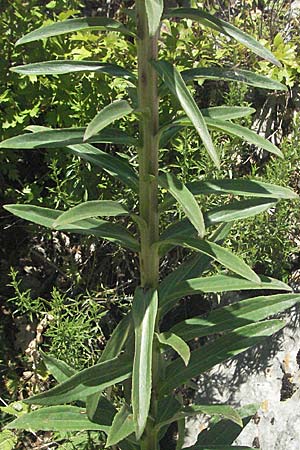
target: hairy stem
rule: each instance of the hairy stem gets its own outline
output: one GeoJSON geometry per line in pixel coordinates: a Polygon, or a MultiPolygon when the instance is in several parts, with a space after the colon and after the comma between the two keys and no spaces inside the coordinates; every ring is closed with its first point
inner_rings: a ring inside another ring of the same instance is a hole
{"type": "MultiPolygon", "coordinates": [[[[151,61],[157,58],[158,38],[158,33],[154,36],[150,36],[148,26],[144,0],[136,0],[137,33],[138,75],[138,97],[139,111],[141,112],[140,127],[139,170],[139,210],[141,218],[145,221],[146,225],[141,231],[140,271],[141,285],[147,288],[157,288],[159,279],[159,259],[157,247],[152,245],[159,237],[158,190],[157,178],[158,174],[158,142],[157,135],[159,124],[159,118],[157,84],[157,77],[151,61]]],[[[160,354],[158,348],[154,344],[153,349],[152,374],[152,393],[150,413],[151,417],[148,421],[141,443],[141,450],[158,450],[159,446],[156,431],[153,425],[153,419],[156,415],[157,403],[156,396],[160,354]]]]}

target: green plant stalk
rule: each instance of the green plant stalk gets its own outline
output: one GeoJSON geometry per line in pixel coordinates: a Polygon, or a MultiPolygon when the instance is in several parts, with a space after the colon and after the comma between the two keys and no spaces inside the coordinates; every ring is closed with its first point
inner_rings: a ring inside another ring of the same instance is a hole
{"type": "MultiPolygon", "coordinates": [[[[140,269],[141,285],[146,288],[157,288],[159,280],[159,258],[157,246],[151,245],[159,240],[158,188],[158,152],[159,104],[156,73],[150,61],[157,59],[159,30],[154,36],[150,37],[144,0],[137,0],[136,5],[137,34],[138,82],[138,108],[141,113],[140,122],[139,171],[139,212],[146,225],[141,231],[140,269]]],[[[150,415],[141,443],[141,450],[158,450],[158,442],[153,420],[157,411],[156,389],[159,371],[160,352],[158,346],[154,344],[153,348],[152,381],[152,393],[150,415]]]]}

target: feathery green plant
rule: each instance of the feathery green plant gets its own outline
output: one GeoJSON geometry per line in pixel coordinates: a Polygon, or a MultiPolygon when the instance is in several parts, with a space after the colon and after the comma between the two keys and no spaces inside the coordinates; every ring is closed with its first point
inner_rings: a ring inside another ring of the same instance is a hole
{"type": "MultiPolygon", "coordinates": [[[[87,201],[64,212],[30,205],[5,205],[6,209],[19,217],[53,229],[94,236],[111,241],[140,254],[140,286],[136,288],[132,308],[115,329],[97,365],[78,372],[64,362],[47,355],[44,362],[58,383],[54,388],[27,399],[25,403],[43,406],[9,423],[11,429],[71,431],[89,430],[105,432],[107,436],[106,447],[128,450],[165,450],[159,445],[170,424],[177,421],[179,430],[183,429],[184,418],[201,413],[229,420],[242,427],[242,416],[230,406],[209,404],[183,406],[175,390],[216,365],[244,351],[282,328],[285,324],[280,320],[264,320],[269,316],[292,306],[300,300],[299,294],[286,293],[252,298],[213,311],[205,317],[196,317],[184,321],[166,331],[161,330],[162,318],[172,310],[180,298],[193,294],[250,290],[291,291],[285,283],[266,277],[259,277],[244,261],[222,246],[232,221],[252,216],[268,209],[280,199],[292,199],[298,197],[290,189],[257,181],[240,179],[202,180],[185,184],[165,167],[159,167],[160,149],[166,147],[173,136],[186,127],[194,127],[214,165],[219,168],[220,158],[208,131],[216,129],[239,137],[281,158],[283,154],[277,147],[248,129],[231,121],[252,113],[252,108],[236,107],[218,107],[200,110],[187,84],[197,78],[236,81],[271,90],[286,90],[283,85],[266,77],[235,68],[187,68],[180,72],[172,63],[159,57],[159,35],[162,19],[191,20],[239,42],[256,54],[274,64],[279,64],[271,52],[242,31],[201,9],[185,8],[165,10],[163,0],[136,0],[135,5],[136,30],[132,30],[118,21],[104,17],[70,19],[43,27],[24,36],[16,44],[21,44],[83,30],[114,31],[123,34],[136,45],[137,68],[126,68],[99,61],[49,61],[14,67],[13,71],[25,75],[57,75],[76,72],[93,72],[124,78],[128,84],[128,98],[115,101],[101,110],[85,128],[58,129],[30,126],[26,133],[1,142],[0,149],[64,148],[104,170],[129,187],[138,199],[138,206],[132,210],[125,199],[87,201]],[[187,248],[195,254],[160,281],[160,259],[176,246],[187,248]],[[126,161],[103,151],[94,144],[106,143],[135,148],[138,156],[138,171],[126,161]],[[212,194],[238,197],[228,204],[204,212],[196,198],[212,194]],[[159,98],[171,95],[177,99],[178,109],[170,111],[170,120],[160,124],[159,98]],[[186,217],[160,230],[160,219],[176,201],[186,217]],[[134,117],[138,125],[137,135],[128,135],[123,128],[111,127],[112,123],[127,116],[134,117]],[[122,406],[117,410],[105,391],[116,383],[123,386],[122,406]],[[212,341],[192,351],[187,343],[196,337],[204,337],[222,332],[212,341]],[[212,262],[222,265],[227,271],[211,276],[203,276],[212,262]],[[128,227],[118,223],[124,216],[128,227]],[[178,358],[170,357],[170,348],[177,354],[178,358]]],[[[219,448],[233,448],[227,442],[219,448]]],[[[176,448],[182,448],[182,436],[176,448]]],[[[190,450],[204,448],[197,444],[190,450]]]]}

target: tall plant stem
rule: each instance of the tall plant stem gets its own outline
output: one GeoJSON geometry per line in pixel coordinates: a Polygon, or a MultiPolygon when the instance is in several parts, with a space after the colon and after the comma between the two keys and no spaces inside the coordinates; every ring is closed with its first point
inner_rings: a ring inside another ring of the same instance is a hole
{"type": "Polygon", "coordinates": [[[158,172],[158,142],[157,135],[159,119],[158,118],[158,108],[157,77],[154,69],[151,64],[151,60],[156,59],[157,55],[158,33],[154,36],[150,38],[148,27],[144,1],[140,0],[136,2],[137,26],[138,80],[138,96],[139,110],[141,111],[140,130],[139,167],[139,191],[140,215],[147,225],[146,229],[142,231],[141,240],[140,265],[141,285],[147,287],[157,287],[159,276],[159,258],[156,249],[153,249],[152,244],[158,240],[159,233],[158,230],[159,224],[157,192],[158,192],[157,178],[158,172]]]}
{"type": "MultiPolygon", "coordinates": [[[[137,33],[138,75],[138,103],[141,114],[140,125],[139,170],[139,207],[140,215],[146,225],[141,231],[140,271],[141,285],[146,288],[157,288],[159,279],[159,258],[157,250],[152,244],[159,239],[158,188],[158,140],[157,135],[159,124],[159,117],[157,83],[157,75],[150,61],[157,59],[158,43],[158,31],[155,36],[150,36],[147,19],[144,0],[136,0],[137,33]]],[[[152,371],[152,392],[150,414],[152,418],[156,417],[157,402],[156,395],[156,389],[159,372],[159,363],[160,355],[159,350],[155,344],[153,348],[152,371]]],[[[159,450],[156,432],[153,426],[153,419],[149,419],[141,443],[141,450],[159,450]]]]}

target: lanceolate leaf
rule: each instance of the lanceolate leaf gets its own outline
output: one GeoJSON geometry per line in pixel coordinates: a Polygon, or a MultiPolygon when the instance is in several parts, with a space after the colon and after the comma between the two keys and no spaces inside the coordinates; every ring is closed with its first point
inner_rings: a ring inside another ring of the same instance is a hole
{"type": "Polygon", "coordinates": [[[128,436],[134,432],[134,425],[132,412],[128,408],[126,405],[123,405],[117,413],[114,418],[111,428],[109,432],[106,444],[106,448],[117,444],[128,436]]]}
{"type": "Polygon", "coordinates": [[[48,370],[58,383],[61,383],[65,381],[69,378],[77,373],[77,371],[66,363],[40,351],[43,361],[45,364],[48,370]]]}
{"type": "Polygon", "coordinates": [[[67,147],[74,154],[98,167],[102,168],[104,170],[109,174],[130,187],[137,193],[138,187],[138,180],[136,172],[131,165],[124,160],[117,156],[108,154],[97,148],[89,144],[80,144],[76,145],[72,145],[67,147]]]}
{"type": "Polygon", "coordinates": [[[137,440],[140,438],[145,428],[148,416],[150,404],[152,384],[152,353],[153,341],[156,317],[158,305],[158,300],[157,291],[153,289],[149,289],[137,288],[135,294],[132,309],[132,314],[134,323],[135,337],[135,349],[132,380],[132,399],[133,415],[135,427],[135,431],[137,440]]]}
{"type": "Polygon", "coordinates": [[[261,148],[282,158],[283,158],[283,155],[279,148],[253,131],[243,126],[226,121],[219,120],[206,118],[205,120],[209,128],[220,130],[232,135],[237,136],[249,143],[261,148]]]}
{"type": "MultiPolygon", "coordinates": [[[[84,235],[93,235],[96,237],[103,238],[129,248],[135,251],[139,251],[139,243],[126,229],[119,225],[106,221],[98,219],[86,219],[75,223],[56,228],[62,231],[66,231],[72,233],[76,233],[84,235]]],[[[58,210],[54,210],[31,205],[12,204],[14,205],[4,205],[5,209],[18,217],[49,228],[54,228],[53,224],[63,212],[58,210]]]]}
{"type": "Polygon", "coordinates": [[[96,217],[104,217],[102,216],[112,217],[129,214],[128,210],[120,203],[115,201],[107,200],[93,200],[91,201],[87,201],[76,206],[59,215],[59,216],[55,221],[53,226],[56,227],[71,224],[75,222],[96,217]]]}
{"type": "MultiPolygon", "coordinates": [[[[197,254],[184,262],[163,279],[159,286],[159,304],[162,305],[169,293],[173,292],[176,285],[185,279],[193,278],[198,277],[208,268],[211,260],[208,256],[201,254],[197,254]]],[[[215,232],[211,237],[211,241],[221,244],[228,234],[231,228],[231,224],[222,224],[215,232]]]]}
{"type": "MultiPolygon", "coordinates": [[[[215,405],[198,405],[194,404],[184,407],[177,401],[175,400],[177,407],[175,411],[174,410],[175,408],[168,413],[168,411],[161,417],[162,421],[158,422],[157,427],[160,427],[166,424],[168,424],[187,417],[191,417],[200,414],[206,414],[210,416],[220,416],[229,420],[233,422],[242,427],[242,421],[240,415],[231,407],[227,405],[223,405],[219,404],[215,405]],[[172,414],[173,410],[175,412],[172,414]]],[[[160,408],[164,406],[164,399],[159,401],[158,406],[160,408]]]]}
{"type": "Polygon", "coordinates": [[[73,431],[103,431],[108,432],[110,428],[110,424],[108,423],[98,424],[89,420],[85,408],[73,406],[60,405],[58,406],[51,406],[46,408],[42,408],[23,415],[8,424],[6,428],[13,429],[25,429],[35,431],[60,431],[64,432],[73,431]]]}
{"type": "Polygon", "coordinates": [[[221,275],[212,275],[214,276],[207,277],[193,278],[182,281],[177,284],[173,285],[171,290],[164,296],[160,296],[160,315],[164,314],[174,306],[178,300],[186,296],[202,293],[210,293],[227,292],[245,290],[273,290],[291,291],[291,288],[283,282],[267,277],[261,277],[261,282],[253,282],[237,276],[221,275]]]}
{"type": "Polygon", "coordinates": [[[185,383],[192,378],[198,376],[202,373],[207,371],[216,365],[248,349],[248,348],[261,342],[264,338],[273,334],[280,330],[285,324],[279,320],[272,320],[249,325],[237,329],[233,332],[221,337],[210,343],[192,352],[188,367],[185,367],[184,363],[179,359],[171,362],[167,367],[165,380],[160,387],[160,395],[168,394],[171,390],[185,383]]]}
{"type": "Polygon", "coordinates": [[[202,240],[201,239],[184,237],[177,237],[176,240],[168,240],[164,242],[178,245],[189,248],[192,250],[197,251],[203,253],[207,255],[214,260],[218,261],[220,263],[225,267],[231,270],[235,273],[251,281],[258,283],[261,282],[259,278],[247,264],[240,258],[216,243],[202,240]]]}
{"type": "MultiPolygon", "coordinates": [[[[216,449],[220,450],[227,449],[235,449],[236,447],[232,447],[230,446],[240,434],[241,430],[239,426],[234,423],[224,419],[220,420],[219,418],[213,417],[210,422],[210,426],[209,430],[202,431],[199,435],[195,447],[191,447],[190,450],[211,449],[216,449]]],[[[251,404],[237,409],[239,414],[242,419],[244,428],[248,424],[259,408],[259,405],[251,404]]],[[[240,447],[243,449],[245,447],[240,447]]]]}
{"type": "MultiPolygon", "coordinates": [[[[203,214],[204,218],[205,226],[209,227],[218,223],[233,222],[231,221],[239,220],[251,217],[267,210],[274,206],[276,202],[263,198],[261,199],[250,199],[239,201],[235,201],[226,205],[214,208],[208,211],[203,214]]],[[[196,236],[195,230],[191,224],[186,218],[168,226],[161,235],[161,239],[176,239],[177,236],[181,237],[190,236],[188,237],[196,236]]]]}
{"type": "Polygon", "coordinates": [[[149,33],[150,36],[154,36],[159,30],[160,28],[160,23],[163,11],[164,5],[164,1],[162,0],[145,0],[145,7],[148,25],[149,33]]]}
{"type": "Polygon", "coordinates": [[[72,60],[54,60],[52,61],[44,61],[20,66],[12,67],[10,70],[17,73],[25,75],[60,75],[78,72],[93,72],[102,73],[106,75],[123,78],[133,82],[136,82],[136,77],[128,70],[116,65],[94,61],[90,61],[84,60],[80,61],[72,60]]]}
{"type": "Polygon", "coordinates": [[[108,342],[107,343],[103,352],[101,355],[99,362],[103,362],[107,360],[118,356],[123,348],[128,338],[133,332],[132,316],[129,312],[118,324],[114,330],[108,342]]]}
{"type": "Polygon", "coordinates": [[[94,136],[109,125],[116,120],[121,118],[127,115],[133,111],[133,109],[126,100],[116,100],[102,109],[94,118],[90,123],[86,129],[84,136],[84,142],[94,136]]]}
{"type": "Polygon", "coordinates": [[[189,347],[180,337],[173,333],[167,332],[163,333],[157,334],[157,337],[160,343],[162,344],[170,347],[181,357],[187,367],[190,357],[190,351],[189,347]]]}
{"type": "Polygon", "coordinates": [[[209,445],[195,445],[191,447],[186,448],[186,450],[257,450],[252,447],[244,446],[232,446],[220,445],[222,446],[215,445],[211,445],[207,444],[209,445]]]}
{"type": "Polygon", "coordinates": [[[66,381],[54,387],[48,391],[38,394],[30,398],[26,399],[25,403],[44,405],[53,405],[71,402],[81,400],[85,401],[88,396],[131,377],[132,363],[127,357],[121,356],[121,357],[106,361],[95,365],[89,368],[85,369],[71,377],[66,381]]]}
{"type": "MultiPolygon", "coordinates": [[[[111,155],[90,144],[79,144],[75,145],[70,145],[67,147],[74,155],[78,156],[82,159],[91,163],[96,166],[100,167],[112,176],[116,177],[120,181],[129,186],[137,193],[138,187],[138,179],[137,174],[133,167],[126,161],[115,155],[111,155]]],[[[30,125],[25,129],[33,132],[46,131],[50,131],[52,128],[30,125]]]]}
{"type": "MultiPolygon", "coordinates": [[[[13,137],[1,142],[0,144],[0,148],[11,149],[22,149],[49,148],[55,148],[64,147],[75,144],[83,144],[84,128],[73,128],[69,129],[54,129],[47,131],[42,131],[34,133],[28,133],[13,137]]],[[[97,143],[110,143],[122,145],[136,145],[136,140],[122,131],[117,129],[109,128],[94,136],[88,142],[97,143]]]]}
{"type": "Polygon", "coordinates": [[[83,18],[76,18],[54,23],[37,29],[25,35],[16,42],[16,45],[21,45],[30,42],[42,39],[74,32],[87,30],[90,31],[106,31],[116,31],[121,32],[124,34],[135,35],[122,24],[115,20],[105,17],[85,17],[83,18]]]}
{"type": "Polygon", "coordinates": [[[291,189],[276,185],[262,182],[257,180],[241,179],[224,179],[222,180],[215,180],[199,181],[188,183],[187,186],[194,195],[207,195],[211,194],[216,195],[231,194],[241,196],[260,197],[282,199],[295,199],[299,196],[294,192],[291,189]]]}
{"type": "Polygon", "coordinates": [[[194,99],[190,93],[181,76],[177,69],[170,64],[169,62],[160,60],[162,61],[151,61],[154,67],[169,89],[179,101],[183,109],[189,118],[199,134],[208,153],[218,168],[219,166],[219,158],[214,146],[203,117],[194,99]]]}
{"type": "Polygon", "coordinates": [[[185,18],[200,22],[203,25],[213,29],[234,39],[248,48],[256,54],[278,66],[281,67],[280,62],[276,59],[274,55],[261,44],[249,35],[223,20],[211,15],[202,9],[186,8],[170,9],[163,17],[169,18],[172,17],[185,18]]]}
{"type": "Polygon", "coordinates": [[[205,230],[204,219],[200,208],[195,198],[194,197],[184,184],[173,175],[169,173],[159,175],[159,184],[168,190],[174,198],[178,201],[186,215],[197,231],[199,236],[203,238],[205,234],[205,230]]]}
{"type": "Polygon", "coordinates": [[[190,340],[199,337],[207,336],[216,333],[234,329],[251,323],[263,320],[270,316],[290,308],[300,302],[300,294],[277,294],[279,295],[263,296],[240,301],[229,306],[219,308],[212,312],[206,317],[196,317],[185,320],[174,326],[170,331],[179,335],[185,340],[190,340]]]}
{"type": "Polygon", "coordinates": [[[276,90],[281,90],[286,91],[287,87],[275,80],[273,80],[265,76],[257,74],[253,72],[246,70],[226,68],[214,67],[208,67],[202,68],[196,68],[185,70],[180,74],[186,82],[196,79],[200,78],[214,80],[220,80],[237,81],[242,82],[248,85],[265,89],[276,90]]]}

